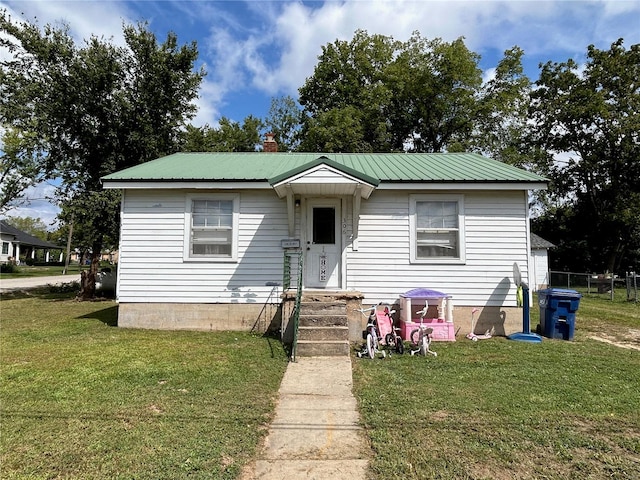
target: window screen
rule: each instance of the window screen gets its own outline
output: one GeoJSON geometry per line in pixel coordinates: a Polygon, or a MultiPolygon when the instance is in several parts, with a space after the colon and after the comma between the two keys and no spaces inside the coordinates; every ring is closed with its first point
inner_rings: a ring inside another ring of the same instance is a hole
{"type": "Polygon", "coordinates": [[[193,200],[191,216],[191,256],[214,256],[231,257],[232,253],[233,227],[233,200],[193,200]]]}
{"type": "Polygon", "coordinates": [[[459,246],[458,202],[452,201],[417,201],[416,206],[416,258],[421,259],[445,257],[460,258],[459,246]]]}

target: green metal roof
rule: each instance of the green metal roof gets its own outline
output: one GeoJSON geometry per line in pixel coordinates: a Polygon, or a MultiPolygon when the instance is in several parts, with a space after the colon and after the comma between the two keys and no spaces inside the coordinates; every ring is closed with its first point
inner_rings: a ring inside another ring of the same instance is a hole
{"type": "Polygon", "coordinates": [[[370,153],[266,153],[262,152],[240,153],[215,152],[211,153],[178,153],[138,165],[103,177],[104,182],[237,181],[268,181],[273,184],[323,162],[322,157],[327,157],[326,163],[361,179],[385,182],[527,182],[534,183],[547,182],[544,178],[521,169],[472,153],[370,153]]]}

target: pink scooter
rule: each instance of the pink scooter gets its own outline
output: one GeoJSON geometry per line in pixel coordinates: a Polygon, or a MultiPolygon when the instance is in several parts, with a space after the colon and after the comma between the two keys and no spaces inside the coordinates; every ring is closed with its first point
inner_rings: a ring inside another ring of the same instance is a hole
{"type": "Polygon", "coordinates": [[[466,335],[466,339],[467,338],[473,341],[477,341],[483,339],[488,339],[492,337],[491,330],[487,330],[484,334],[480,335],[474,334],[477,320],[475,318],[475,313],[480,309],[476,308],[473,308],[472,311],[471,325],[471,329],[470,333],[466,335]]]}

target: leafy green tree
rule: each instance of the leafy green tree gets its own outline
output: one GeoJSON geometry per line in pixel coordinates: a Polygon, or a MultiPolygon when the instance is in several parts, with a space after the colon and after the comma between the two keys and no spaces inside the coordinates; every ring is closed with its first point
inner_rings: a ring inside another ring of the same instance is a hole
{"type": "Polygon", "coordinates": [[[208,124],[202,127],[198,127],[191,125],[187,125],[181,136],[181,150],[187,152],[204,152],[211,151],[212,147],[211,142],[208,141],[208,133],[211,128],[208,124]]]}
{"type": "Polygon", "coordinates": [[[350,42],[337,40],[333,43],[322,47],[322,53],[312,75],[299,90],[300,96],[300,103],[304,108],[301,149],[305,151],[390,151],[393,147],[386,117],[390,96],[386,82],[386,70],[392,63],[400,44],[391,38],[381,35],[369,35],[366,31],[358,30],[350,42]],[[355,143],[344,149],[345,142],[328,138],[327,132],[334,130],[344,134],[355,143]],[[357,112],[357,116],[353,117],[353,112],[357,112]],[[338,141],[337,145],[330,144],[338,141]]]}
{"type": "Polygon", "coordinates": [[[22,196],[27,188],[36,184],[42,179],[42,175],[38,168],[39,158],[38,153],[33,147],[36,142],[31,133],[18,131],[8,125],[4,130],[0,144],[0,213],[10,208],[18,205],[27,200],[22,196]]]}
{"type": "Polygon", "coordinates": [[[126,47],[117,47],[103,39],[92,37],[81,46],[75,45],[66,27],[45,26],[42,30],[36,23],[15,23],[5,10],[0,15],[0,39],[12,56],[2,62],[0,121],[2,125],[10,125],[23,135],[37,140],[24,155],[34,161],[46,178],[61,179],[60,197],[63,208],[75,214],[77,231],[84,230],[78,225],[86,221],[86,235],[90,238],[92,257],[91,270],[83,277],[81,296],[87,298],[95,294],[95,277],[102,248],[105,242],[117,236],[118,208],[119,197],[117,193],[102,190],[100,178],[109,173],[176,151],[181,129],[195,113],[194,100],[204,72],[193,71],[198,49],[195,44],[179,46],[175,34],[169,33],[161,44],[144,24],[123,27],[126,47]]]}
{"type": "Polygon", "coordinates": [[[471,135],[479,112],[478,95],[482,82],[482,73],[478,66],[479,55],[467,49],[462,37],[448,44],[440,39],[428,40],[415,33],[404,45],[393,67],[395,84],[392,88],[398,99],[390,117],[397,128],[399,137],[413,144],[409,150],[419,152],[438,152],[447,150],[453,141],[467,138],[471,135]]]}
{"type": "Polygon", "coordinates": [[[244,119],[242,125],[237,122],[232,121],[225,117],[220,118],[220,124],[218,128],[213,128],[208,125],[201,127],[196,127],[192,125],[188,125],[182,135],[181,150],[188,152],[250,152],[255,151],[260,142],[260,128],[263,126],[261,120],[250,115],[244,119]]]}
{"type": "Polygon", "coordinates": [[[300,89],[300,103],[304,109],[301,149],[323,151],[338,147],[342,151],[399,151],[434,152],[443,151],[470,138],[481,111],[479,98],[482,81],[478,55],[468,50],[462,38],[449,43],[440,39],[426,40],[416,31],[407,42],[398,42],[391,37],[375,35],[359,30],[350,42],[337,41],[324,47],[313,74],[300,89]],[[345,132],[347,139],[343,141],[331,141],[327,133],[333,130],[345,132]]]}
{"type": "Polygon", "coordinates": [[[505,51],[495,70],[495,76],[481,88],[479,100],[479,113],[476,118],[472,134],[462,149],[468,151],[475,151],[505,163],[521,167],[532,168],[534,154],[527,142],[530,126],[528,122],[529,114],[530,95],[532,84],[530,80],[524,73],[522,62],[524,51],[517,46],[505,51]]]}
{"type": "Polygon", "coordinates": [[[350,105],[340,108],[334,108],[307,119],[305,128],[306,132],[300,148],[304,151],[331,152],[353,153],[358,152],[369,152],[373,151],[370,143],[366,140],[361,113],[355,106],[350,105]]]}
{"type": "Polygon", "coordinates": [[[7,216],[5,220],[10,225],[28,234],[45,241],[49,239],[48,226],[39,218],[28,217],[7,216]]]}
{"type": "Polygon", "coordinates": [[[242,126],[237,122],[230,121],[225,117],[220,118],[220,127],[214,134],[214,141],[218,151],[243,152],[251,152],[256,150],[261,141],[259,132],[262,126],[262,121],[258,118],[250,115],[243,120],[242,126]]]}
{"type": "Polygon", "coordinates": [[[289,152],[297,150],[300,144],[300,132],[302,120],[302,110],[291,96],[285,96],[272,99],[268,115],[264,123],[269,132],[274,134],[274,138],[278,144],[279,151],[289,152]]]}
{"type": "Polygon", "coordinates": [[[85,195],[79,196],[61,203],[61,210],[58,216],[64,226],[56,232],[58,244],[63,245],[67,243],[68,228],[72,228],[72,242],[73,248],[81,252],[83,257],[88,255],[93,259],[93,253],[95,246],[95,229],[100,230],[103,234],[99,253],[106,249],[112,251],[118,249],[118,238],[120,203],[120,193],[115,190],[89,192],[85,195]]]}
{"type": "Polygon", "coordinates": [[[562,208],[569,209],[582,225],[589,225],[580,232],[586,241],[587,257],[591,263],[587,268],[612,272],[629,267],[632,258],[637,258],[640,247],[640,86],[640,44],[626,49],[621,38],[607,50],[600,50],[592,45],[587,48],[587,61],[581,69],[573,59],[560,63],[549,62],[541,66],[541,75],[533,92],[532,117],[535,127],[535,144],[542,152],[540,167],[553,179],[551,192],[552,200],[562,208]]]}

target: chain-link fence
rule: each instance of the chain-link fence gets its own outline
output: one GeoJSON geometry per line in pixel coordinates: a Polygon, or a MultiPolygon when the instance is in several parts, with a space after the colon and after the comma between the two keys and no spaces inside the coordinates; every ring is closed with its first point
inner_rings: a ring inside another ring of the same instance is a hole
{"type": "Polygon", "coordinates": [[[613,299],[620,295],[624,295],[628,301],[638,302],[639,297],[638,293],[639,275],[635,272],[629,272],[623,277],[585,273],[549,271],[549,288],[563,288],[575,290],[581,293],[613,299]]]}

